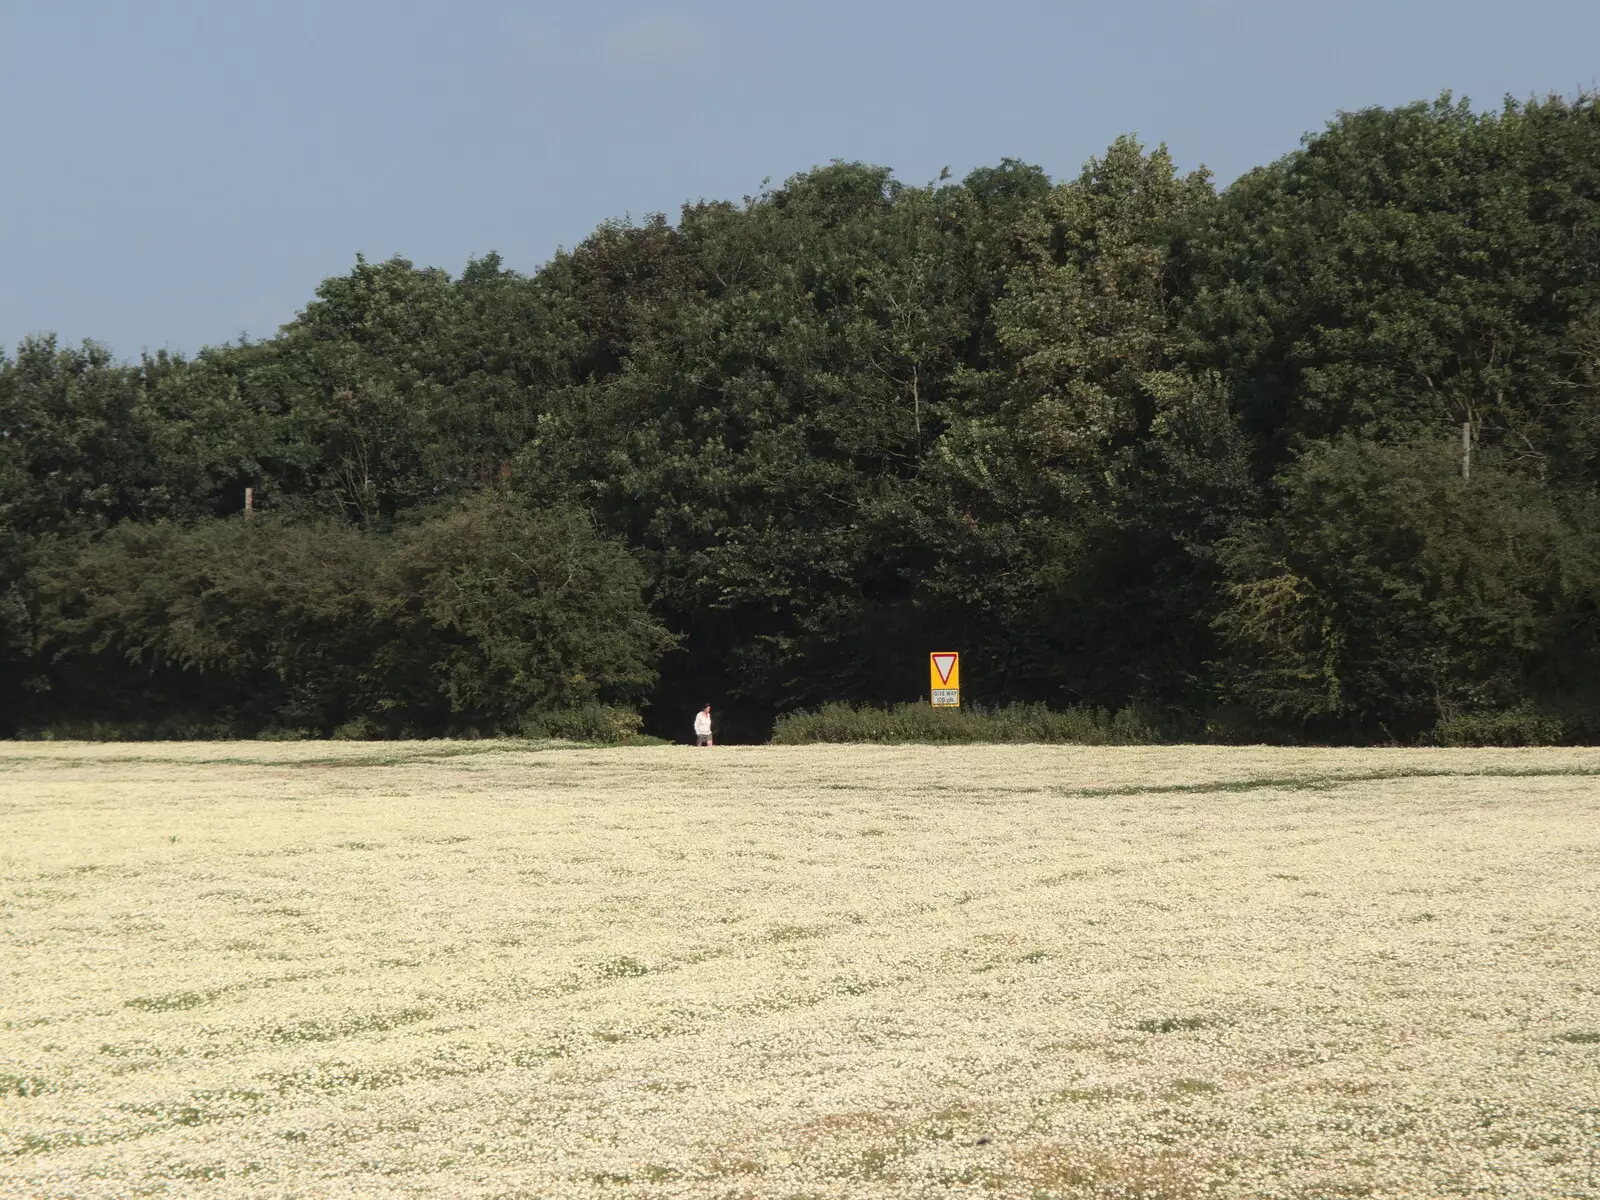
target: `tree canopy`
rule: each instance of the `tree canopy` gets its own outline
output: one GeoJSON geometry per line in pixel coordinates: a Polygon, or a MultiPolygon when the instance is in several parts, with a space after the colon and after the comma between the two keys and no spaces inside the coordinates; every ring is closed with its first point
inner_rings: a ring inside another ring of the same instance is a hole
{"type": "Polygon", "coordinates": [[[643,706],[648,728],[672,734],[703,701],[717,701],[728,736],[763,738],[777,715],[838,700],[889,704],[919,696],[929,648],[961,648],[968,694],[981,701],[1135,707],[1184,736],[1423,741],[1467,728],[1567,740],[1600,735],[1600,525],[1600,102],[1589,94],[1475,110],[1452,100],[1343,114],[1294,152],[1219,191],[1205,173],[1180,174],[1167,151],[1122,138],[1064,183],[1016,160],[916,187],[871,164],[834,162],[738,202],[688,204],[674,221],[611,222],[526,276],[489,255],[454,278],[396,257],[328,280],[274,338],[119,363],[102,348],[33,337],[0,361],[0,733],[93,728],[392,734],[513,730],[586,705],[643,706]]]}

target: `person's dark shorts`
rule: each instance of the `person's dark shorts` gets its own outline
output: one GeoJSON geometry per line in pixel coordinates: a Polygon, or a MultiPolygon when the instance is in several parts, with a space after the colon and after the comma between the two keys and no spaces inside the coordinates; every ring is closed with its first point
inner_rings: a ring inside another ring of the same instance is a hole
{"type": "Polygon", "coordinates": [[[696,734],[696,746],[709,746],[711,743],[711,735],[702,735],[696,734]]]}

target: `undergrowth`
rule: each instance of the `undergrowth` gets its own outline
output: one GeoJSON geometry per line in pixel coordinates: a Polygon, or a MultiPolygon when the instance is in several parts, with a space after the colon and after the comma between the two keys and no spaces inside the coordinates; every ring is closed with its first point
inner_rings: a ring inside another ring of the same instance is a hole
{"type": "Polygon", "coordinates": [[[777,719],[772,738],[773,745],[794,745],[813,743],[1063,743],[1091,745],[1153,744],[1163,740],[1156,724],[1132,707],[1115,712],[1082,706],[1053,711],[1041,704],[1012,704],[995,708],[936,709],[923,703],[908,703],[882,708],[835,702],[814,711],[790,714],[777,719]]]}

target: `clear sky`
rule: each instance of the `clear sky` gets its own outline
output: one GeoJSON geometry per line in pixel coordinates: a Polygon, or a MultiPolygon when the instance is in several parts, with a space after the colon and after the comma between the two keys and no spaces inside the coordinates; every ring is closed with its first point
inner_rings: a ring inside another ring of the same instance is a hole
{"type": "Polygon", "coordinates": [[[1592,89],[1600,68],[1600,2],[1588,0],[987,0],[832,0],[539,3],[511,0],[0,0],[0,346],[38,330],[103,341],[122,357],[165,346],[188,352],[239,335],[268,336],[359,252],[459,270],[469,257],[499,249],[510,265],[528,272],[611,216],[675,211],[689,198],[738,198],[831,158],[885,163],[910,183],[1018,156],[1064,178],[1123,131],[1169,145],[1182,166],[1208,165],[1222,181],[1287,152],[1339,110],[1433,98],[1446,89],[1492,108],[1504,97],[1592,89]]]}

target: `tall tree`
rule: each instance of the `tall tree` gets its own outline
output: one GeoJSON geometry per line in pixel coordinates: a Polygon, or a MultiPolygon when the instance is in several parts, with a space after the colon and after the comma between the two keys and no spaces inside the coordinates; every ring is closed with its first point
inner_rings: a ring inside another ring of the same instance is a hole
{"type": "Polygon", "coordinates": [[[1600,658],[1600,546],[1590,512],[1565,511],[1547,487],[1486,461],[1464,480],[1453,443],[1425,442],[1390,447],[1345,437],[1306,454],[1285,476],[1283,507],[1268,520],[1246,526],[1224,545],[1230,600],[1217,619],[1229,652],[1222,671],[1236,699],[1299,735],[1410,740],[1463,712],[1512,708],[1529,699],[1549,703],[1591,686],[1600,658]]]}
{"type": "Polygon", "coordinates": [[[1386,441],[1437,435],[1469,422],[1478,443],[1500,447],[1525,468],[1595,486],[1593,433],[1570,402],[1571,326],[1594,321],[1600,303],[1600,107],[1593,96],[1518,104],[1484,116],[1447,97],[1435,103],[1344,114],[1298,152],[1242,178],[1225,196],[1204,299],[1194,307],[1201,356],[1210,355],[1234,380],[1265,474],[1317,439],[1348,432],[1386,441]]]}
{"type": "Polygon", "coordinates": [[[949,567],[935,575],[937,591],[969,609],[986,658],[1002,664],[997,691],[1063,701],[1176,700],[1191,687],[1210,646],[1202,614],[1212,573],[1208,549],[1250,501],[1245,451],[1222,379],[1187,365],[1181,319],[1190,287],[1193,241],[1205,235],[1217,200],[1204,173],[1180,177],[1164,148],[1149,152],[1126,137],[1024,215],[1013,234],[1014,261],[995,318],[1000,355],[987,371],[968,373],[936,458],[946,505],[964,519],[946,522],[949,567]]]}

